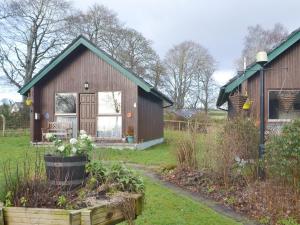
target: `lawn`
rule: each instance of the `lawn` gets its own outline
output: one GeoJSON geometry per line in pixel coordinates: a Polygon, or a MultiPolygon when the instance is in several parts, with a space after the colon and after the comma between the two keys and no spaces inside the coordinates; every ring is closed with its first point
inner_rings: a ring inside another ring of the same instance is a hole
{"type": "MultiPolygon", "coordinates": [[[[202,204],[184,196],[181,196],[169,189],[159,184],[148,178],[145,178],[146,190],[146,202],[145,209],[142,216],[137,219],[136,224],[151,225],[193,225],[197,224],[210,225],[218,224],[219,225],[232,225],[239,224],[232,220],[219,214],[202,204]]],[[[140,151],[124,150],[120,151],[116,150],[97,150],[96,155],[104,160],[124,161],[150,165],[159,165],[175,163],[175,158],[171,151],[174,151],[173,138],[178,138],[182,134],[169,131],[166,133],[167,143],[154,147],[145,151],[140,151]]],[[[36,148],[29,145],[29,136],[22,136],[20,137],[0,137],[0,152],[1,156],[0,161],[0,166],[3,166],[3,163],[9,161],[14,165],[19,161],[20,162],[27,152],[29,152],[28,157],[34,156],[36,148]]],[[[0,169],[0,188],[3,190],[2,186],[4,181],[2,169],[0,169]]],[[[38,151],[44,151],[44,148],[38,148],[38,151]]]]}
{"type": "MultiPolygon", "coordinates": [[[[132,150],[125,150],[103,149],[98,149],[94,157],[97,159],[108,161],[120,161],[140,164],[149,165],[163,166],[176,164],[176,158],[175,154],[177,141],[181,139],[187,133],[178,131],[166,130],[164,136],[165,134],[165,143],[161,144],[145,150],[140,151],[132,150]]],[[[203,139],[203,134],[199,134],[199,145],[203,139]]]]}

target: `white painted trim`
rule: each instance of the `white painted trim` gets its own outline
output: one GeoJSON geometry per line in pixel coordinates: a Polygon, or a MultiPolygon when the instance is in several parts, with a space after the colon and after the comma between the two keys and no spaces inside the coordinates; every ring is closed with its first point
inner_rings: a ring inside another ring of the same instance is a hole
{"type": "Polygon", "coordinates": [[[137,150],[143,150],[147,148],[151,147],[155,145],[160,144],[164,142],[164,138],[158,138],[160,139],[156,139],[152,140],[137,144],[136,147],[137,150]]]}
{"type": "Polygon", "coordinates": [[[107,148],[123,150],[124,149],[139,150],[143,150],[158,144],[160,144],[164,142],[164,138],[158,138],[160,139],[156,139],[148,141],[141,143],[136,144],[136,143],[131,144],[127,143],[95,143],[97,147],[102,148],[107,148]]]}

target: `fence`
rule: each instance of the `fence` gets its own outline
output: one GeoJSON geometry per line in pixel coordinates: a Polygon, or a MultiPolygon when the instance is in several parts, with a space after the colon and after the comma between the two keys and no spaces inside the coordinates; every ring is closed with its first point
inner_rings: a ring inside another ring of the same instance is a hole
{"type": "Polygon", "coordinates": [[[207,133],[207,130],[210,125],[210,123],[208,122],[200,122],[188,121],[170,120],[164,120],[164,128],[167,129],[175,130],[180,131],[186,131],[190,129],[191,128],[195,129],[197,132],[202,133],[207,133]]]}
{"type": "Polygon", "coordinates": [[[13,136],[29,135],[29,130],[30,124],[29,120],[21,120],[17,119],[12,122],[8,122],[4,115],[0,115],[0,129],[1,131],[0,136],[13,136]]]}

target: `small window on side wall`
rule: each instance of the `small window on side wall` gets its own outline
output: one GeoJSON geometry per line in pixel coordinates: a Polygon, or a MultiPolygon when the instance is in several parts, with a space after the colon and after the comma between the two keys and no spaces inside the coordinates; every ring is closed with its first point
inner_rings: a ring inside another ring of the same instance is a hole
{"type": "Polygon", "coordinates": [[[72,115],[76,114],[76,110],[77,94],[75,93],[56,93],[55,96],[55,114],[58,115],[72,115]]]}
{"type": "Polygon", "coordinates": [[[300,91],[298,90],[271,90],[270,89],[268,98],[269,100],[268,105],[269,103],[269,120],[289,120],[296,119],[300,117],[300,91]]]}

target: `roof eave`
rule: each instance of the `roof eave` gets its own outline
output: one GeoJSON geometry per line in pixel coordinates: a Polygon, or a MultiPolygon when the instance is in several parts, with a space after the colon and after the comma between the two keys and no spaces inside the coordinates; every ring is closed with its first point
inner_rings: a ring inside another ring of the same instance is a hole
{"type": "MultiPolygon", "coordinates": [[[[229,94],[233,91],[241,84],[246,80],[257,73],[261,68],[262,67],[258,64],[256,63],[251,66],[240,76],[230,82],[224,86],[220,88],[220,90],[216,106],[219,107],[223,105],[228,99],[229,94]]],[[[297,31],[293,33],[284,41],[275,48],[268,53],[269,62],[264,66],[268,65],[280,55],[300,40],[300,30],[297,30],[297,31]]]]}
{"type": "Polygon", "coordinates": [[[131,80],[144,90],[147,92],[151,92],[151,85],[150,85],[143,81],[135,75],[130,72],[130,71],[114,60],[103,51],[82,36],[80,36],[76,39],[69,45],[56,57],[52,60],[42,69],[27,83],[21,88],[17,91],[22,95],[26,95],[31,88],[35,85],[49,72],[55,67],[64,59],[70,54],[77,48],[81,45],[82,45],[89,49],[90,50],[99,57],[101,58],[112,66],[129,79],[131,80]]]}

